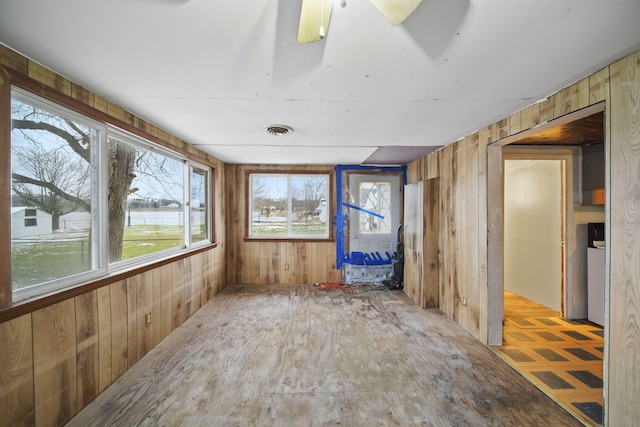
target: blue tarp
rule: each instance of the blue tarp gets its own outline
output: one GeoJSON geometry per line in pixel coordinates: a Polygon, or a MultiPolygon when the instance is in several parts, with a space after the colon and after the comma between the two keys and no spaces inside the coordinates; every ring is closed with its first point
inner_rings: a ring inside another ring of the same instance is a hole
{"type": "Polygon", "coordinates": [[[389,252],[385,252],[386,258],[382,257],[379,252],[372,253],[356,252],[352,252],[344,256],[343,263],[347,264],[358,265],[385,265],[392,264],[392,257],[389,252]]]}

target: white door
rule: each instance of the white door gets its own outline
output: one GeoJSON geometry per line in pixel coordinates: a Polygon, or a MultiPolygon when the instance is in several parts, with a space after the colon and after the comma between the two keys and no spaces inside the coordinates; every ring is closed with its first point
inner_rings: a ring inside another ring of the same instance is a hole
{"type": "Polygon", "coordinates": [[[396,248],[398,229],[400,225],[400,175],[396,174],[383,175],[363,174],[354,174],[349,176],[350,204],[349,214],[350,230],[350,252],[374,253],[378,251],[383,258],[386,252],[392,254],[396,248]]]}

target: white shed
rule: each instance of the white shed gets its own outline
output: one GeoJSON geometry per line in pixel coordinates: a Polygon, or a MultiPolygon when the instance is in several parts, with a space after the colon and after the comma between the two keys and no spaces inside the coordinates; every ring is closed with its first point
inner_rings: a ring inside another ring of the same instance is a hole
{"type": "Polygon", "coordinates": [[[12,238],[19,238],[52,233],[52,215],[34,207],[12,207],[11,211],[12,217],[11,228],[12,226],[12,238]]]}

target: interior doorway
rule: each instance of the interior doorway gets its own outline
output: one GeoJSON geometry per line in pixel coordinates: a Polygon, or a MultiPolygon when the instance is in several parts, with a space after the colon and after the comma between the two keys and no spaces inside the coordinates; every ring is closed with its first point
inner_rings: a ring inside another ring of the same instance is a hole
{"type": "Polygon", "coordinates": [[[587,224],[595,222],[604,222],[604,201],[598,207],[593,198],[587,198],[585,177],[601,175],[601,190],[604,195],[604,166],[600,169],[585,166],[585,150],[594,145],[604,146],[604,104],[599,104],[505,139],[489,146],[487,154],[488,162],[488,342],[497,354],[587,425],[600,425],[603,413],[604,351],[605,332],[603,327],[587,320],[587,224]],[[505,191],[503,187],[506,170],[505,159],[523,160],[564,160],[564,204],[563,211],[564,238],[560,240],[564,292],[560,291],[560,310],[549,309],[557,303],[547,302],[542,305],[508,291],[507,242],[504,203],[505,191]]]}
{"type": "Polygon", "coordinates": [[[565,292],[564,267],[565,217],[564,213],[565,201],[564,175],[565,171],[565,161],[561,159],[514,159],[505,154],[504,168],[504,290],[515,294],[554,310],[564,316],[564,296],[565,292]]]}

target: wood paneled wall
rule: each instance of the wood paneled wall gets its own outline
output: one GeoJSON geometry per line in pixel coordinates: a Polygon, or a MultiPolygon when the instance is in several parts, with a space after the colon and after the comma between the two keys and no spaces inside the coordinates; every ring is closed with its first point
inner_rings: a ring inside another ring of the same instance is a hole
{"type": "MultiPolygon", "coordinates": [[[[333,173],[333,166],[245,165],[235,165],[227,164],[226,168],[227,226],[227,283],[254,284],[293,284],[316,283],[341,280],[341,270],[336,270],[335,253],[335,241],[266,241],[246,240],[247,214],[246,209],[247,171],[314,172],[333,173]]],[[[332,218],[335,213],[335,189],[332,185],[330,192],[330,210],[328,218],[332,218]]]]}
{"type": "Polygon", "coordinates": [[[487,269],[502,270],[502,265],[488,265],[488,236],[491,227],[501,226],[498,220],[493,226],[488,223],[488,203],[499,204],[500,198],[486,192],[496,190],[487,187],[487,174],[501,172],[487,169],[487,145],[598,102],[605,102],[606,123],[607,193],[606,219],[608,240],[607,245],[606,287],[607,291],[605,365],[605,420],[608,425],[634,425],[640,417],[640,369],[640,288],[640,199],[640,52],[636,52],[551,96],[475,133],[411,163],[408,170],[409,183],[440,176],[441,270],[440,308],[481,341],[488,342],[489,310],[499,296],[491,292],[487,278],[487,269]],[[467,298],[467,307],[460,304],[463,296],[467,298]]]}
{"type": "MultiPolygon", "coordinates": [[[[86,292],[78,291],[71,298],[58,298],[52,303],[21,302],[20,315],[12,315],[16,307],[0,309],[4,322],[0,323],[0,426],[34,425],[39,426],[62,425],[104,390],[173,330],[179,326],[225,286],[225,267],[224,164],[216,159],[157,127],[129,113],[122,108],[0,45],[0,64],[5,70],[3,83],[6,90],[7,78],[38,87],[59,101],[71,100],[75,107],[80,106],[148,137],[153,141],[214,167],[214,234],[218,245],[141,272],[120,276],[111,283],[102,279],[99,287],[88,283],[86,292]]],[[[6,232],[0,242],[5,252],[9,243],[6,232]]],[[[6,162],[2,162],[1,175],[7,177],[6,162]]]]}
{"type": "Polygon", "coordinates": [[[21,316],[0,324],[0,415],[0,426],[35,425],[62,425],[103,391],[172,331],[179,326],[222,288],[221,275],[206,275],[202,272],[220,270],[220,258],[215,250],[209,250],[113,283],[21,316]]]}
{"type": "Polygon", "coordinates": [[[606,221],[608,225],[607,260],[608,292],[604,295],[609,307],[605,309],[606,323],[606,387],[605,391],[607,424],[612,426],[637,424],[640,416],[640,311],[640,73],[640,51],[609,66],[610,86],[610,97],[607,110],[608,144],[606,156],[608,160],[606,221]]]}

